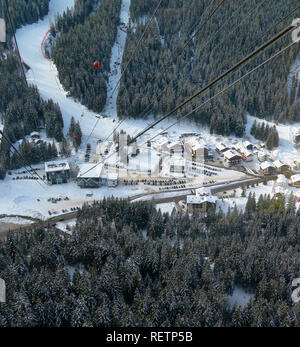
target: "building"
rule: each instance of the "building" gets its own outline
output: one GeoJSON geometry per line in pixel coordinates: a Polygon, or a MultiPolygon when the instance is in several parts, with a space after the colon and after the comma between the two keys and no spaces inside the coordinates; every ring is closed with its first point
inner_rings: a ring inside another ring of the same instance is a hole
{"type": "Polygon", "coordinates": [[[80,170],[78,174],[77,179],[76,181],[79,187],[84,188],[98,188],[101,186],[102,182],[103,164],[99,164],[85,163],[80,166],[80,170]]]}
{"type": "Polygon", "coordinates": [[[176,156],[172,156],[170,159],[170,173],[179,173],[184,174],[185,172],[185,168],[186,162],[184,158],[176,156]]]}
{"type": "Polygon", "coordinates": [[[218,143],[216,146],[216,151],[220,154],[225,152],[231,149],[226,145],[223,143],[218,143]]]}
{"type": "Polygon", "coordinates": [[[157,151],[161,153],[162,152],[168,152],[168,149],[169,141],[167,137],[164,136],[160,138],[155,142],[154,147],[157,151]]]}
{"type": "Polygon", "coordinates": [[[235,150],[239,153],[240,153],[244,161],[249,162],[253,161],[253,156],[252,152],[243,145],[242,144],[238,144],[234,146],[235,150]]]}
{"type": "Polygon", "coordinates": [[[107,186],[110,187],[116,187],[118,184],[118,174],[115,172],[108,172],[106,176],[107,176],[107,186]]]}
{"type": "Polygon", "coordinates": [[[216,207],[218,198],[211,195],[210,189],[204,188],[197,189],[195,195],[188,195],[187,198],[187,209],[189,213],[197,213],[201,215],[202,217],[206,217],[208,212],[212,212],[213,214],[216,210],[216,207]]]}
{"type": "Polygon", "coordinates": [[[47,182],[50,184],[59,184],[66,183],[70,181],[71,174],[70,173],[70,168],[68,162],[46,162],[45,165],[45,170],[47,182]]]}
{"type": "Polygon", "coordinates": [[[260,175],[265,176],[271,175],[275,175],[277,172],[276,168],[271,162],[265,161],[261,164],[260,163],[259,171],[260,175]]]}
{"type": "Polygon", "coordinates": [[[40,134],[37,132],[31,132],[30,136],[32,140],[35,139],[36,140],[40,139],[40,134]]]}
{"type": "Polygon", "coordinates": [[[257,155],[258,159],[260,162],[264,162],[264,161],[268,160],[268,156],[266,152],[264,151],[259,151],[257,155]]]}
{"type": "Polygon", "coordinates": [[[283,163],[279,160],[277,160],[273,162],[273,164],[276,168],[278,173],[282,173],[287,171],[289,169],[289,165],[283,163]]]}
{"type": "Polygon", "coordinates": [[[192,138],[190,139],[184,143],[185,155],[188,155],[192,161],[199,162],[203,162],[209,158],[209,152],[205,141],[204,140],[200,140],[196,138],[192,138]]]}
{"type": "Polygon", "coordinates": [[[244,143],[243,144],[245,148],[252,151],[254,149],[254,145],[248,141],[244,141],[244,143]]]}
{"type": "Polygon", "coordinates": [[[174,141],[167,145],[167,150],[171,155],[176,154],[184,154],[184,147],[182,143],[178,141],[174,141]]]}
{"type": "Polygon", "coordinates": [[[296,175],[291,176],[291,185],[295,187],[300,187],[300,174],[296,174],[296,175]]]}
{"type": "Polygon", "coordinates": [[[224,163],[226,167],[232,167],[240,165],[242,158],[240,154],[234,150],[229,150],[225,152],[224,153],[224,163]]]}

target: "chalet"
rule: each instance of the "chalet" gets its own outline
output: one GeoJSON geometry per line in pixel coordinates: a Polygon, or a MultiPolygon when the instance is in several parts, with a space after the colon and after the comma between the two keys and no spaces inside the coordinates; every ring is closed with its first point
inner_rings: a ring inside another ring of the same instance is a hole
{"type": "Polygon", "coordinates": [[[77,177],[77,183],[80,188],[98,188],[100,187],[102,183],[103,165],[104,164],[99,164],[85,163],[80,166],[80,170],[77,177]]]}
{"type": "Polygon", "coordinates": [[[259,172],[262,176],[275,175],[277,171],[275,166],[270,162],[266,161],[264,161],[261,165],[260,163],[259,172]]]}
{"type": "Polygon", "coordinates": [[[70,168],[68,162],[46,162],[45,165],[45,169],[46,177],[48,184],[60,184],[69,182],[71,177],[70,172],[70,168]]]}
{"type": "Polygon", "coordinates": [[[300,159],[295,159],[292,164],[291,166],[290,164],[290,169],[294,171],[300,171],[300,159]]]}
{"type": "Polygon", "coordinates": [[[295,187],[300,187],[300,174],[296,174],[296,175],[291,176],[291,185],[295,187]]]}
{"type": "Polygon", "coordinates": [[[262,162],[266,161],[268,158],[268,156],[266,152],[264,151],[259,151],[257,155],[259,161],[262,162]]]}
{"type": "Polygon", "coordinates": [[[218,143],[216,146],[216,151],[220,154],[225,152],[229,150],[230,148],[226,145],[223,143],[218,143]]]}
{"type": "Polygon", "coordinates": [[[273,162],[273,164],[276,168],[278,173],[282,173],[287,171],[289,169],[289,165],[283,163],[279,160],[277,160],[273,162]]]}
{"type": "Polygon", "coordinates": [[[239,144],[238,144],[234,146],[235,150],[242,156],[243,160],[249,162],[253,161],[253,156],[252,152],[243,145],[239,144]]]}
{"type": "Polygon", "coordinates": [[[210,190],[211,189],[201,188],[196,190],[196,195],[188,195],[187,198],[187,208],[189,213],[197,213],[201,215],[201,217],[206,217],[208,212],[216,212],[217,197],[212,196],[210,190]]]}
{"type": "Polygon", "coordinates": [[[254,145],[248,141],[244,141],[243,145],[244,145],[245,148],[249,150],[253,150],[254,149],[254,145]]]}
{"type": "Polygon", "coordinates": [[[181,157],[173,156],[170,160],[170,173],[179,173],[183,174],[185,171],[185,166],[186,164],[185,159],[184,159],[181,157]]]}
{"type": "Polygon", "coordinates": [[[229,150],[225,152],[224,153],[224,163],[226,167],[230,167],[237,166],[241,163],[242,159],[241,155],[237,152],[234,150],[229,150]]]}
{"type": "Polygon", "coordinates": [[[36,140],[40,139],[40,134],[37,132],[31,132],[30,136],[32,140],[36,140]]]}

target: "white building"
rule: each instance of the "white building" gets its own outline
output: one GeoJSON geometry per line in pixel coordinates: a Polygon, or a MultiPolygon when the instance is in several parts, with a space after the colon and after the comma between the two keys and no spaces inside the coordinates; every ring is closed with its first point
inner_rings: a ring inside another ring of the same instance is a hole
{"type": "Polygon", "coordinates": [[[110,187],[116,187],[118,184],[118,174],[115,172],[108,172],[107,175],[107,186],[110,187]]]}
{"type": "Polygon", "coordinates": [[[56,161],[54,162],[45,162],[45,170],[47,182],[50,184],[59,184],[66,183],[70,181],[71,174],[70,173],[70,167],[67,161],[56,161]]]}
{"type": "Polygon", "coordinates": [[[100,187],[102,183],[103,165],[104,164],[102,164],[85,163],[80,166],[80,170],[77,177],[77,183],[79,187],[84,188],[96,188],[100,187]]]}

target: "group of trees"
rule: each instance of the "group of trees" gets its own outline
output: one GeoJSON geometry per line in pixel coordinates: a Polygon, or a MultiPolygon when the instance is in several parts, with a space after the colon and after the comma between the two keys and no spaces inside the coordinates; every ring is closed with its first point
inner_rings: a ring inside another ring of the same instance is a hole
{"type": "Polygon", "coordinates": [[[269,124],[264,122],[259,123],[255,120],[251,128],[250,132],[255,138],[265,142],[268,149],[271,149],[275,147],[278,147],[279,141],[279,135],[275,125],[273,126],[269,126],[269,124]]]}
{"type": "Polygon", "coordinates": [[[25,231],[9,234],[7,240],[0,243],[0,277],[6,281],[7,291],[7,303],[0,306],[0,326],[97,326],[106,327],[129,326],[279,326],[300,326],[300,307],[291,301],[293,279],[299,277],[300,212],[296,212],[294,199],[292,195],[286,207],[283,200],[262,196],[257,203],[250,195],[245,214],[235,209],[226,214],[222,212],[210,213],[204,221],[196,213],[192,216],[173,211],[171,215],[158,212],[150,202],[130,203],[124,200],[110,199],[95,203],[92,208],[85,206],[79,211],[76,225],[71,234],[63,237],[49,227],[30,227],[25,231]],[[230,307],[228,300],[236,285],[255,294],[245,307],[236,305],[230,307]]]}
{"type": "MultiPolygon", "coordinates": [[[[62,129],[64,125],[62,115],[58,104],[54,103],[51,99],[46,101],[41,98],[37,89],[35,86],[26,87],[21,74],[17,57],[12,51],[0,47],[0,112],[1,122],[4,126],[3,131],[12,144],[23,139],[33,131],[39,131],[41,127],[45,129],[47,137],[53,138],[58,142],[62,141],[63,135],[62,129]]],[[[0,146],[0,165],[3,171],[11,168],[11,147],[7,140],[2,139],[0,146]]],[[[31,163],[31,156],[28,156],[28,163],[31,163]]],[[[17,162],[20,163],[19,159],[17,162]]]]}
{"type": "Polygon", "coordinates": [[[73,146],[75,147],[76,151],[81,144],[82,140],[82,132],[81,130],[79,121],[77,122],[76,123],[74,117],[72,117],[71,120],[68,135],[69,133],[69,136],[72,140],[73,146]]]}
{"type": "Polygon", "coordinates": [[[76,1],[74,11],[69,10],[62,16],[56,18],[56,23],[52,25],[51,33],[56,38],[55,43],[51,50],[51,56],[58,69],[60,81],[64,87],[72,96],[76,98],[90,109],[96,112],[101,112],[106,103],[107,89],[106,83],[107,75],[110,70],[110,60],[112,47],[115,41],[119,19],[121,0],[85,1],[76,1]],[[93,65],[94,61],[100,61],[100,67],[96,69],[93,65]]]}
{"type": "Polygon", "coordinates": [[[31,143],[25,140],[23,140],[20,145],[18,149],[19,154],[15,152],[11,155],[9,169],[17,169],[21,167],[25,166],[29,164],[35,164],[43,162],[57,158],[58,154],[55,143],[47,143],[43,141],[39,144],[31,143]]]}
{"type": "MultiPolygon", "coordinates": [[[[12,22],[13,26],[15,30],[23,25],[32,23],[36,22],[41,18],[47,14],[49,10],[49,4],[50,0],[15,0],[13,1],[7,1],[12,22]]],[[[0,0],[0,17],[5,19],[7,26],[7,30],[8,38],[12,36],[12,34],[8,19],[5,3],[5,0],[0,0]]]]}
{"type": "MultiPolygon", "coordinates": [[[[145,117],[152,113],[156,115],[170,111],[174,106],[228,68],[260,44],[279,31],[290,19],[273,28],[261,39],[262,33],[297,4],[297,0],[282,0],[267,4],[262,4],[257,0],[247,2],[237,1],[226,4],[215,14],[210,22],[204,26],[181,55],[184,44],[188,41],[200,18],[208,4],[203,0],[172,0],[164,1],[156,16],[156,20],[145,35],[140,48],[136,49],[137,43],[146,26],[145,19],[149,19],[157,2],[151,0],[147,1],[131,0],[131,17],[133,21],[127,37],[126,47],[122,64],[123,68],[128,62],[134,50],[135,54],[122,80],[118,97],[118,114],[125,117],[145,117]],[[249,13],[253,13],[251,17],[247,19],[249,13]]],[[[296,82],[289,97],[287,83],[290,68],[300,50],[295,46],[285,54],[246,78],[225,94],[194,113],[192,117],[197,121],[210,125],[211,132],[226,135],[233,132],[240,137],[244,131],[244,114],[249,113],[261,118],[274,119],[281,121],[299,121],[299,91],[295,94],[296,82]]],[[[286,45],[286,39],[283,39],[264,52],[264,54],[253,60],[204,97],[195,101],[196,106],[208,97],[213,95],[222,88],[235,80],[286,45]]],[[[177,113],[178,117],[189,112],[192,106],[177,113]]],[[[212,7],[218,2],[214,1],[212,7]]]]}

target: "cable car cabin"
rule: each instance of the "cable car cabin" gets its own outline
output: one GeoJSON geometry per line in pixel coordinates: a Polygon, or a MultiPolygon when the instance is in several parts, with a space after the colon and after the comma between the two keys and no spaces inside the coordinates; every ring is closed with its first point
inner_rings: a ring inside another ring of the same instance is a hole
{"type": "Polygon", "coordinates": [[[45,166],[46,177],[48,184],[57,184],[68,183],[70,180],[71,175],[70,174],[70,168],[68,162],[47,162],[46,161],[45,166]]]}

